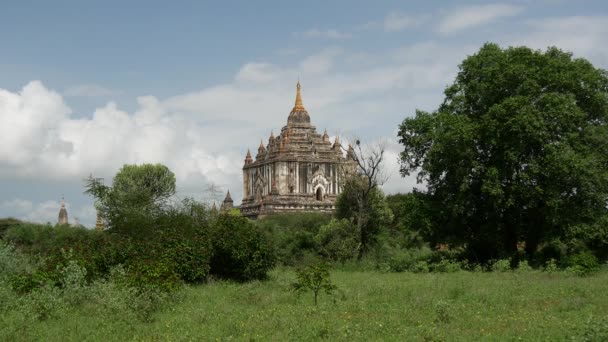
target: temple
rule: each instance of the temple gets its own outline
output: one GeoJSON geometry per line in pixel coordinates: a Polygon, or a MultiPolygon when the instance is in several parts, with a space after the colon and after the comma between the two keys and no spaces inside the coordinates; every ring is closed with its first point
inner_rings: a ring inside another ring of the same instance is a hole
{"type": "Polygon", "coordinates": [[[337,136],[332,143],[326,131],[321,135],[311,123],[310,117],[302,102],[300,82],[297,87],[295,104],[288,117],[287,123],[276,138],[271,131],[267,145],[261,142],[254,160],[248,149],[243,168],[243,199],[240,209],[242,216],[255,218],[274,213],[311,211],[329,213],[334,211],[336,196],[340,194],[345,172],[355,167],[350,152],[345,154],[337,136]]]}
{"type": "Polygon", "coordinates": [[[65,206],[65,201],[63,197],[62,196],[61,207],[58,216],[58,220],[57,224],[60,225],[69,225],[68,216],[67,210],[65,206]]]}

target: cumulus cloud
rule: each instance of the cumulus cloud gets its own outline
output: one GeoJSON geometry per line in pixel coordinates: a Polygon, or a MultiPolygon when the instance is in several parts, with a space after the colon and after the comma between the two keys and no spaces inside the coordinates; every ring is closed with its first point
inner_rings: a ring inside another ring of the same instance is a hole
{"type": "Polygon", "coordinates": [[[459,8],[450,11],[441,21],[438,26],[437,31],[442,34],[451,34],[490,23],[500,18],[515,16],[523,11],[523,7],[515,5],[495,3],[497,4],[478,5],[459,8]]]}
{"type": "Polygon", "coordinates": [[[124,163],[165,163],[176,173],[180,182],[188,183],[190,178],[206,179],[210,177],[219,182],[225,182],[228,177],[238,179],[240,164],[233,161],[234,154],[224,151],[213,150],[213,142],[207,138],[204,130],[190,119],[169,111],[154,97],[150,96],[137,98],[138,108],[133,114],[119,109],[113,101],[98,109],[89,118],[72,118],[70,109],[65,105],[60,95],[48,89],[38,80],[27,84],[20,92],[14,93],[4,90],[0,90],[0,170],[17,178],[54,179],[81,179],[90,173],[107,177],[112,176],[124,163]]]}

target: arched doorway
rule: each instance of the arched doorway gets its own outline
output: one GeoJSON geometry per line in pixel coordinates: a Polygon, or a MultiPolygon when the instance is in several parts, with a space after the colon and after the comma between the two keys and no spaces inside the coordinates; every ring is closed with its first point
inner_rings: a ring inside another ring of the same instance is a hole
{"type": "Polygon", "coordinates": [[[323,192],[321,187],[318,187],[316,191],[316,200],[321,201],[322,201],[323,197],[323,192]]]}

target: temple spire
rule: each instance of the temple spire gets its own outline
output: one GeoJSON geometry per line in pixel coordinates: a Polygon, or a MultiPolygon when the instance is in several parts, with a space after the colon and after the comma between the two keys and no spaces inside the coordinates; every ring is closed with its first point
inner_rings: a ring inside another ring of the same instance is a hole
{"type": "Polygon", "coordinates": [[[296,97],[294,109],[293,107],[292,112],[305,111],[307,111],[306,110],[303,105],[301,95],[301,88],[299,80],[298,79],[296,97]]]}

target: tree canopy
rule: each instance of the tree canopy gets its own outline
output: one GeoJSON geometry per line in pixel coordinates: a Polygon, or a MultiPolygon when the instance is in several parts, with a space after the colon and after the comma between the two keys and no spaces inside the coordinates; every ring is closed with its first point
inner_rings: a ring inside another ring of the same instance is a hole
{"type": "Polygon", "coordinates": [[[124,165],[114,177],[111,186],[104,185],[102,181],[91,177],[85,181],[86,192],[96,198],[96,205],[103,217],[109,224],[110,228],[119,228],[123,230],[134,229],[139,226],[146,226],[144,223],[164,212],[169,200],[175,193],[176,185],[175,175],[166,166],[159,164],[143,164],[141,165],[124,165]]]}
{"type": "Polygon", "coordinates": [[[597,230],[597,224],[607,215],[608,182],[608,73],[595,67],[587,61],[553,47],[543,52],[525,47],[502,48],[488,42],[475,54],[464,60],[453,84],[446,89],[444,102],[433,113],[417,111],[415,117],[403,120],[398,134],[404,149],[400,154],[402,175],[417,173],[418,180],[426,183],[436,219],[433,240],[464,244],[475,258],[482,260],[511,255],[516,251],[518,243],[525,242],[526,253],[533,254],[541,242],[597,230]]]}

